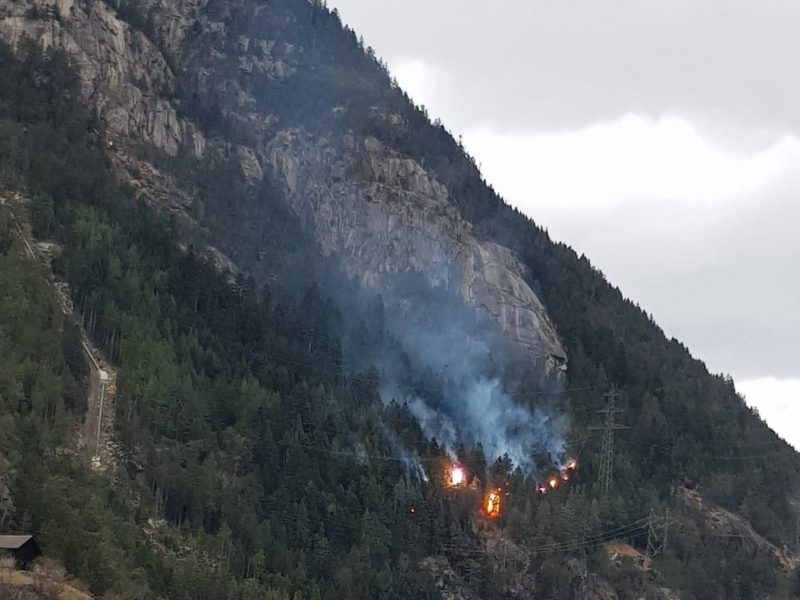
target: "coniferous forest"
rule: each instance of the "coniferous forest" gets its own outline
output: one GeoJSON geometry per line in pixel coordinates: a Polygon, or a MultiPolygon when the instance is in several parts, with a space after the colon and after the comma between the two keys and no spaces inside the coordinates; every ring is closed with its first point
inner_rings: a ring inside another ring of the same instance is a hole
{"type": "MultiPolygon", "coordinates": [[[[661,598],[659,588],[670,588],[686,599],[799,598],[800,576],[768,548],[793,551],[800,458],[745,406],[729,378],[713,375],[581,257],[500,201],[451,137],[399,94],[389,98],[412,124],[408,137],[392,141],[431,166],[478,230],[513,249],[529,269],[570,355],[564,403],[570,418],[569,445],[580,466],[572,482],[545,496],[503,457],[488,466],[479,448],[459,447],[459,462],[506,491],[501,517],[491,522],[476,516],[477,493],[453,494],[442,483],[449,460],[436,440],[427,440],[407,406],[380,399],[380,371],[366,364],[353,369],[347,355],[353,340],[391,344],[380,301],[357,322],[309,274],[327,268],[277,195],[261,189],[262,201],[275,203],[265,263],[305,265],[305,274],[260,287],[249,277],[222,272],[190,244],[180,244],[177,223],[143,203],[114,175],[100,119],[81,101],[76,68],[63,53],[24,41],[18,50],[0,46],[0,196],[31,199],[14,213],[29,222],[36,240],[55,242],[60,250],[49,267],[27,257],[9,210],[0,208],[0,519],[3,530],[34,532],[43,551],[100,598],[228,599],[441,598],[443,578],[453,577],[480,598],[512,598],[514,586],[526,585],[537,598],[588,598],[593,579],[602,579],[622,598],[661,598]],[[88,366],[81,348],[82,329],[117,370],[114,470],[94,472],[75,441],[87,409],[88,366]],[[603,494],[597,479],[604,394],[613,383],[623,391],[611,489],[603,494]],[[610,558],[603,544],[621,538],[644,555],[648,547],[648,513],[670,514],[669,541],[647,570],[610,558]],[[686,489],[749,523],[753,536],[721,536],[685,501],[686,489]],[[67,282],[76,312],[65,317],[54,294],[53,279],[67,282]],[[428,480],[412,475],[400,451],[412,448],[426,468],[428,480]]],[[[395,135],[358,116],[371,99],[366,91],[363,107],[352,104],[347,119],[378,137],[395,135]]],[[[222,128],[212,108],[186,103],[185,108],[222,128]]],[[[418,385],[435,384],[435,373],[408,373],[418,385]]],[[[219,193],[212,177],[201,185],[207,194],[219,193]]],[[[293,106],[298,121],[316,108],[293,106]]],[[[374,58],[352,57],[382,72],[374,58]]],[[[339,27],[331,13],[318,6],[328,24],[339,27]]],[[[178,173],[189,168],[173,162],[165,166],[178,173]]]]}

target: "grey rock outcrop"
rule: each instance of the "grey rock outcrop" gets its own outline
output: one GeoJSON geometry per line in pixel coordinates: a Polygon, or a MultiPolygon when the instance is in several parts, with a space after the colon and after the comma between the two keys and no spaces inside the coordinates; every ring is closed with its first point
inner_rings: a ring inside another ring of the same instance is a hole
{"type": "Polygon", "coordinates": [[[457,290],[467,304],[486,313],[500,328],[511,343],[533,361],[549,368],[563,367],[566,355],[542,303],[525,280],[525,268],[507,248],[493,242],[478,239],[469,223],[462,219],[448,197],[447,190],[417,163],[387,148],[374,138],[359,140],[347,136],[343,154],[337,154],[322,140],[314,140],[296,131],[283,131],[265,148],[265,158],[295,211],[313,232],[324,254],[339,256],[345,272],[376,289],[386,288],[393,274],[408,272],[423,274],[432,285],[457,290]]]}
{"type": "MultiPolygon", "coordinates": [[[[15,44],[24,34],[46,47],[55,46],[65,49],[80,70],[82,94],[104,119],[117,166],[143,197],[207,236],[202,223],[203,208],[193,189],[147,163],[129,149],[146,144],[166,155],[176,156],[182,149],[198,159],[212,156],[234,157],[248,188],[255,190],[265,176],[272,177],[326,256],[338,257],[345,272],[378,291],[396,274],[419,273],[433,285],[457,291],[465,302],[494,321],[510,343],[532,361],[550,369],[564,370],[567,356],[543,305],[528,283],[525,268],[508,248],[477,236],[471,224],[461,217],[446,189],[424,166],[373,139],[345,131],[337,142],[296,129],[281,128],[272,114],[257,102],[244,82],[254,77],[282,80],[293,72],[292,58],[298,50],[286,42],[231,33],[229,23],[235,10],[244,7],[257,16],[265,7],[238,0],[208,8],[209,0],[143,0],[136,4],[148,22],[137,29],[123,19],[108,3],[98,0],[0,0],[0,38],[15,44]],[[191,64],[190,81],[198,94],[224,95],[227,119],[247,131],[247,140],[209,137],[178,108],[176,69],[184,69],[191,64]]],[[[212,237],[206,241],[219,264],[229,264],[214,247],[221,245],[212,237]]],[[[387,121],[400,123],[394,114],[387,121]]]]}
{"type": "Polygon", "coordinates": [[[79,68],[83,95],[105,120],[111,138],[118,137],[147,143],[172,155],[176,153],[189,128],[168,99],[174,92],[174,78],[164,56],[144,34],[125,24],[105,2],[88,3],[71,0],[38,1],[24,0],[20,2],[3,2],[0,6],[0,37],[13,45],[25,35],[46,47],[55,46],[66,50],[79,68]]]}

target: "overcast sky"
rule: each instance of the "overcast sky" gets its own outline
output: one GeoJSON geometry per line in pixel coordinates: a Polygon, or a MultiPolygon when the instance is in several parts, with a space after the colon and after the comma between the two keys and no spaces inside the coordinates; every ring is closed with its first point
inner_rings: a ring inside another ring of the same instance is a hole
{"type": "Polygon", "coordinates": [[[683,341],[713,372],[732,373],[739,389],[776,431],[800,449],[800,76],[796,67],[800,51],[800,3],[795,0],[615,0],[328,0],[387,64],[402,86],[465,143],[487,178],[505,198],[550,231],[551,236],[586,254],[622,291],[655,317],[667,334],[683,341]]]}

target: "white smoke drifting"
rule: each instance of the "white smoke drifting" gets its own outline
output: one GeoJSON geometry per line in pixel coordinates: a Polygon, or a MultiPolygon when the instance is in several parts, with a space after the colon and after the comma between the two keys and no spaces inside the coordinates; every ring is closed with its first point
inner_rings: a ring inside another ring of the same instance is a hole
{"type": "MultiPolygon", "coordinates": [[[[549,389],[529,389],[522,402],[515,401],[508,390],[520,381],[508,381],[507,363],[515,359],[493,323],[481,318],[475,310],[465,306],[455,295],[445,290],[407,286],[395,290],[394,298],[401,298],[397,309],[386,308],[387,327],[402,349],[403,357],[372,358],[381,373],[384,399],[405,402],[428,438],[435,439],[452,457],[459,442],[468,447],[480,443],[488,464],[505,455],[528,475],[547,464],[559,464],[564,457],[566,420],[555,406],[559,398],[558,385],[551,382],[549,389]],[[546,397],[557,401],[533,403],[532,399],[537,391],[546,391],[546,397]],[[397,367],[404,363],[406,370],[397,367]]],[[[545,387],[547,379],[540,373],[527,378],[545,387]]]]}

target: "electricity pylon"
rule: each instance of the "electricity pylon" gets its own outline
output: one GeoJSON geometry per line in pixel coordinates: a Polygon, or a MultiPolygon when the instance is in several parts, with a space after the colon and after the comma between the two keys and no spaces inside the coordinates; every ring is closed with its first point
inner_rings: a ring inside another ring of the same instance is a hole
{"type": "Polygon", "coordinates": [[[652,507],[647,522],[648,529],[647,548],[647,555],[652,559],[666,551],[667,545],[669,526],[669,509],[667,508],[663,517],[658,517],[652,507]]]}
{"type": "Polygon", "coordinates": [[[604,495],[607,494],[610,488],[613,476],[614,440],[614,431],[629,428],[616,423],[616,415],[623,411],[616,406],[617,401],[622,394],[613,385],[611,390],[603,395],[607,400],[606,408],[597,411],[605,416],[603,427],[592,427],[593,430],[603,430],[602,447],[598,473],[598,482],[604,495]]]}

